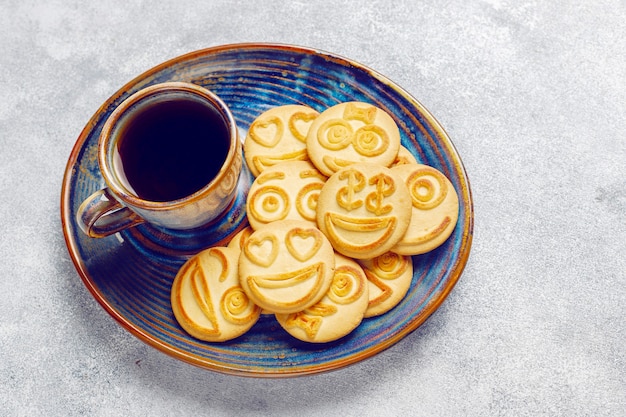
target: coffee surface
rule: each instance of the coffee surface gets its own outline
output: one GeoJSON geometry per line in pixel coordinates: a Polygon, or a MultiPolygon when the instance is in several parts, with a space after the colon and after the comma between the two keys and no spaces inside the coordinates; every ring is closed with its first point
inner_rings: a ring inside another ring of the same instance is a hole
{"type": "Polygon", "coordinates": [[[179,98],[150,104],[133,114],[121,133],[118,150],[124,176],[135,195],[145,200],[160,202],[175,200],[186,197],[198,191],[206,185],[217,175],[227,156],[230,142],[227,124],[216,110],[197,100],[179,98]]]}

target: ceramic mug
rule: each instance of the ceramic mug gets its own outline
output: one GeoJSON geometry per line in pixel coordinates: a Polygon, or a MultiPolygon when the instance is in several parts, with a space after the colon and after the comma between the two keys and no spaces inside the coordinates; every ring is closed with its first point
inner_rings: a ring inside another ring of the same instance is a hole
{"type": "Polygon", "coordinates": [[[82,231],[92,237],[104,237],[144,222],[168,229],[184,230],[197,228],[213,221],[226,210],[235,197],[242,164],[242,148],[234,118],[225,103],[211,91],[194,84],[178,82],[167,82],[147,87],[135,93],[121,103],[111,114],[103,126],[98,143],[98,161],[106,187],[90,195],[80,206],[77,213],[77,222],[82,231]]]}

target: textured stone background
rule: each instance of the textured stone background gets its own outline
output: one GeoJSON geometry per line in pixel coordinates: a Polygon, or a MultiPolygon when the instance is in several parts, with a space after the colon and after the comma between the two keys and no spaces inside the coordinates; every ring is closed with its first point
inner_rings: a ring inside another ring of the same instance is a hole
{"type": "Polygon", "coordinates": [[[324,416],[328,415],[501,416],[613,416],[626,414],[626,4],[625,0],[549,1],[528,0],[370,1],[231,1],[60,1],[0,0],[0,294],[0,416],[56,415],[209,415],[324,416]],[[393,79],[429,108],[450,134],[468,170],[475,201],[475,233],[472,254],[463,276],[445,303],[423,326],[386,352],[345,369],[312,377],[283,380],[259,380],[220,375],[184,364],[151,348],[118,326],[89,295],[69,259],[62,235],[59,212],[60,187],[67,158],[80,131],[102,102],[130,79],[167,59],[204,47],[244,41],[280,42],[320,48],[358,61],[393,79]]]}

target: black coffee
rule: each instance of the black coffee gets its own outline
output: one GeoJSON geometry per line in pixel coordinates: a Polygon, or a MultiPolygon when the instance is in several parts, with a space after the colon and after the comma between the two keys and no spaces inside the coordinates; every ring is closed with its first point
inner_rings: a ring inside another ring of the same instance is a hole
{"type": "Polygon", "coordinates": [[[190,195],[201,189],[213,179],[225,161],[229,149],[230,141],[227,124],[217,111],[200,101],[190,98],[172,98],[167,100],[149,104],[132,115],[121,132],[118,147],[123,172],[129,185],[137,196],[145,200],[159,202],[176,200],[190,195]]]}

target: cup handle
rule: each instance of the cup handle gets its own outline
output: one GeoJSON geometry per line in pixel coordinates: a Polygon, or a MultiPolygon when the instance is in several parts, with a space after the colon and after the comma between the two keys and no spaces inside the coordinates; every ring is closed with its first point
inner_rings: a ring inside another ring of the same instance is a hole
{"type": "Polygon", "coordinates": [[[90,195],[80,206],[76,215],[76,219],[79,227],[85,234],[93,238],[98,238],[105,237],[125,229],[144,222],[140,216],[128,208],[121,205],[111,194],[108,188],[104,188],[90,195]]]}

